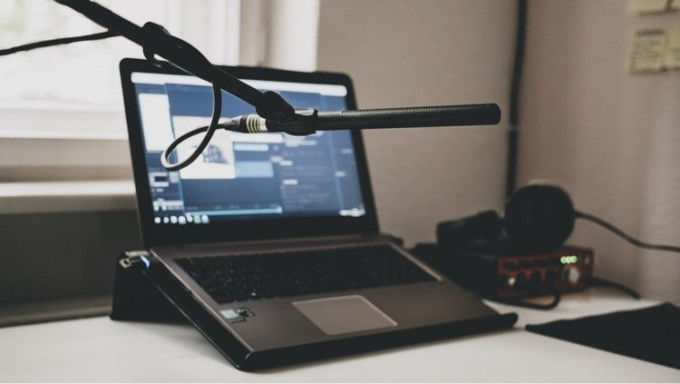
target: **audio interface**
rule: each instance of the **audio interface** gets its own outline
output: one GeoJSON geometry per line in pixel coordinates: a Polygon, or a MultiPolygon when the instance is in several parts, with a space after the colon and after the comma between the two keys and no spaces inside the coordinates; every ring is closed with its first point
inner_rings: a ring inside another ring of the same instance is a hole
{"type": "Polygon", "coordinates": [[[556,290],[560,292],[570,292],[582,290],[587,287],[589,279],[593,274],[594,254],[592,248],[565,245],[550,253],[542,253],[528,254],[520,252],[505,241],[482,241],[472,243],[456,249],[442,247],[432,244],[419,244],[412,251],[419,258],[465,288],[491,297],[508,298],[538,296],[552,293],[556,290]]]}

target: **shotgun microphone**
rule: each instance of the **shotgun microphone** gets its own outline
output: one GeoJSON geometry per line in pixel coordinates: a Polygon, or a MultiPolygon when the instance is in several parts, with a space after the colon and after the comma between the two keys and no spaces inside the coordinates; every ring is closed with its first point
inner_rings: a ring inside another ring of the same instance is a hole
{"type": "Polygon", "coordinates": [[[281,121],[267,119],[255,114],[247,115],[234,119],[239,124],[224,128],[246,133],[282,132],[299,136],[312,134],[319,131],[395,128],[449,126],[480,125],[488,125],[497,124],[500,119],[500,110],[497,104],[474,104],[472,105],[440,106],[351,110],[331,112],[320,112],[314,109],[296,110],[293,118],[281,121]]]}
{"type": "MultiPolygon", "coordinates": [[[[290,117],[283,120],[268,119],[255,114],[246,115],[234,118],[226,122],[215,124],[215,129],[223,129],[236,132],[252,134],[263,133],[283,133],[299,136],[309,135],[321,131],[422,127],[482,125],[493,125],[499,123],[501,114],[499,106],[492,103],[448,106],[438,106],[352,110],[329,112],[320,112],[315,109],[308,109],[296,110],[290,117]]],[[[167,170],[176,171],[188,165],[191,161],[185,160],[179,163],[172,164],[169,157],[181,143],[198,134],[205,132],[211,136],[210,126],[203,126],[188,132],[176,138],[163,152],[161,156],[161,163],[167,170]]],[[[203,151],[194,151],[196,157],[203,151]]],[[[216,98],[221,95],[216,90],[216,98]]]]}

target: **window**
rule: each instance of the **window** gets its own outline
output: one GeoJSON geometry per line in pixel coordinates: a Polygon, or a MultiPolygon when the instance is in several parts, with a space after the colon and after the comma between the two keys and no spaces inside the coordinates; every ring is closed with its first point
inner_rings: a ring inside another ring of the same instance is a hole
{"type": "MultiPolygon", "coordinates": [[[[112,113],[120,115],[123,107],[117,65],[122,57],[142,57],[141,48],[121,37],[93,42],[85,42],[42,49],[0,58],[0,71],[3,75],[3,85],[0,89],[0,108],[11,111],[15,117],[28,117],[20,121],[6,121],[0,128],[9,137],[73,137],[76,130],[84,129],[82,136],[87,138],[125,137],[125,132],[120,127],[122,120],[116,119],[115,124],[106,123],[113,117],[112,113]],[[52,112],[57,109],[74,112],[103,113],[100,124],[93,124],[89,121],[80,127],[75,117],[61,126],[52,112]],[[49,127],[34,117],[36,111],[45,111],[50,117],[49,127]],[[53,130],[66,130],[62,136],[57,132],[45,133],[51,126],[53,130]]],[[[216,1],[158,0],[99,0],[101,4],[140,25],[147,21],[159,23],[175,34],[183,37],[182,30],[191,30],[189,41],[197,45],[203,52],[218,54],[225,50],[238,51],[238,46],[227,47],[226,41],[230,35],[213,14],[235,11],[224,5],[235,2],[216,1]],[[201,23],[207,18],[209,22],[201,23]]],[[[0,45],[6,47],[47,39],[100,32],[102,28],[71,9],[50,0],[3,0],[0,4],[0,45]]]]}
{"type": "MultiPolygon", "coordinates": [[[[76,103],[105,106],[119,105],[121,100],[117,70],[117,62],[124,56],[139,56],[140,48],[122,38],[114,38],[101,41],[80,43],[53,47],[7,56],[0,60],[0,73],[13,74],[12,76],[3,76],[3,86],[0,90],[0,102],[25,101],[42,101],[76,103]]],[[[89,34],[98,32],[104,29],[70,9],[53,1],[41,0],[4,0],[0,5],[0,44],[6,46],[61,37],[89,34]]],[[[171,22],[172,10],[178,3],[161,0],[129,1],[109,1],[99,2],[136,23],[142,23],[146,20],[154,21],[172,30],[178,27],[171,22]]]]}
{"type": "MultiPolygon", "coordinates": [[[[0,89],[0,176],[0,182],[90,179],[131,179],[127,141],[127,135],[117,62],[123,57],[142,57],[142,48],[119,37],[94,42],[85,42],[30,51],[0,58],[0,74],[3,78],[3,85],[0,89]]],[[[313,0],[152,0],[95,0],[138,25],[151,21],[161,24],[173,34],[192,43],[214,63],[281,66],[291,69],[313,69],[315,61],[316,25],[318,18],[318,1],[313,0]],[[275,52],[286,52],[298,61],[291,65],[284,63],[275,52]],[[297,64],[301,58],[312,64],[304,66],[297,64]],[[313,36],[310,42],[298,36],[313,36]]],[[[0,5],[0,47],[4,48],[41,40],[99,32],[104,29],[75,11],[52,0],[1,0],[0,5]]]]}
{"type": "MultiPolygon", "coordinates": [[[[52,47],[0,57],[0,73],[4,79],[0,91],[0,152],[0,182],[66,179],[92,179],[131,178],[126,141],[127,137],[118,69],[118,63],[122,57],[143,57],[142,48],[121,37],[52,47]]],[[[195,45],[215,62],[238,64],[239,0],[98,0],[97,2],[139,25],[147,21],[156,22],[195,45]],[[237,22],[226,23],[231,18],[237,22]]],[[[9,47],[41,40],[94,33],[105,30],[77,12],[52,0],[1,0],[0,5],[0,47],[9,47]]]]}

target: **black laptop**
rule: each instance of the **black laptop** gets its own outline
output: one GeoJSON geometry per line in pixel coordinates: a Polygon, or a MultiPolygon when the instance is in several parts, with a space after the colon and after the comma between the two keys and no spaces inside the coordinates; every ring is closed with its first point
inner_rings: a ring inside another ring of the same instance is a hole
{"type": "MultiPolygon", "coordinates": [[[[168,172],[161,166],[160,153],[177,135],[207,124],[213,111],[211,85],[167,65],[126,58],[120,64],[142,235],[149,255],[145,260],[147,275],[175,306],[239,369],[250,370],[433,339],[510,327],[517,318],[513,315],[500,315],[395,244],[391,236],[380,235],[361,133],[346,131],[322,132],[303,138],[279,133],[251,134],[219,132],[195,163],[178,172],[168,172]]],[[[296,108],[315,108],[319,110],[356,109],[352,83],[347,75],[335,73],[304,73],[260,68],[224,67],[228,72],[258,89],[277,92],[296,108]]],[[[223,91],[223,118],[255,113],[253,107],[223,91]]],[[[192,150],[198,143],[189,141],[177,150],[177,157],[192,150]]]]}

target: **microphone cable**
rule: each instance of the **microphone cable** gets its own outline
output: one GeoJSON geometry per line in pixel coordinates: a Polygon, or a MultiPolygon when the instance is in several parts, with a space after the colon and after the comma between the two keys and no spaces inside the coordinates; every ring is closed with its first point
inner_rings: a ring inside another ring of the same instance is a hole
{"type": "Polygon", "coordinates": [[[218,128],[227,128],[233,126],[233,124],[219,124],[219,120],[221,116],[222,100],[221,89],[214,83],[212,83],[213,97],[213,109],[211,121],[209,126],[200,127],[189,131],[173,141],[161,154],[161,162],[164,168],[170,171],[177,171],[186,167],[198,158],[208,145],[214,134],[218,128]],[[206,132],[203,138],[199,144],[194,150],[186,159],[173,163],[170,162],[170,156],[179,144],[191,137],[202,132],[206,132]]]}

